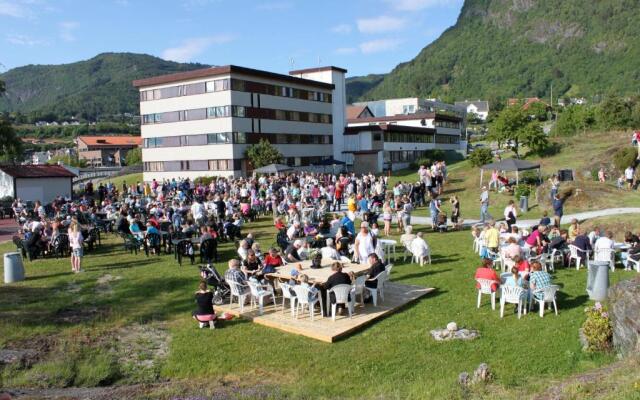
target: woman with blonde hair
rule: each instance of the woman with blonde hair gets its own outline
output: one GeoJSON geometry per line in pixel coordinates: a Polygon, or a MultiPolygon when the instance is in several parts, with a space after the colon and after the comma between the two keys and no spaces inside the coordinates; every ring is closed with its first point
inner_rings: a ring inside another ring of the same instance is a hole
{"type": "Polygon", "coordinates": [[[81,265],[83,254],[83,241],[84,239],[78,223],[76,220],[73,220],[69,227],[68,232],[69,241],[71,249],[71,260],[72,272],[77,273],[82,272],[81,265]]]}

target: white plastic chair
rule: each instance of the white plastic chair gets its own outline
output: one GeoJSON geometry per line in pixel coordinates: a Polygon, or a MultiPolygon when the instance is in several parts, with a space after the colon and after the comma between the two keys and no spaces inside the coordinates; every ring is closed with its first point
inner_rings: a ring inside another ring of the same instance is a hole
{"type": "Polygon", "coordinates": [[[351,261],[351,259],[345,256],[341,256],[340,259],[341,262],[344,263],[350,263],[351,261]]]}
{"type": "Polygon", "coordinates": [[[515,266],[515,261],[501,253],[500,258],[501,258],[502,270],[504,272],[510,272],[511,268],[515,266]]]}
{"type": "Polygon", "coordinates": [[[604,248],[600,249],[596,249],[594,253],[594,260],[606,262],[609,262],[611,271],[614,272],[615,270],[615,252],[613,249],[607,248],[604,248]]]}
{"type": "Polygon", "coordinates": [[[331,304],[331,310],[332,320],[335,321],[336,312],[338,304],[345,304],[347,307],[349,315],[351,319],[354,312],[355,304],[355,288],[352,288],[352,286],[347,284],[340,284],[342,285],[337,285],[327,291],[327,304],[331,304]],[[335,303],[330,303],[330,293],[334,293],[336,299],[335,303]]]}
{"type": "Polygon", "coordinates": [[[384,286],[388,278],[386,271],[381,271],[376,277],[372,279],[377,281],[377,288],[370,288],[365,285],[365,289],[371,294],[374,306],[377,306],[377,301],[378,295],[383,302],[384,300],[384,286]]]}
{"type": "Polygon", "coordinates": [[[562,264],[564,261],[564,256],[563,252],[557,249],[552,249],[552,251],[550,255],[550,266],[552,271],[554,271],[556,262],[560,262],[562,264]]]}
{"type": "Polygon", "coordinates": [[[475,253],[479,253],[480,251],[480,238],[478,237],[474,237],[473,246],[473,250],[475,253]]]}
{"type": "Polygon", "coordinates": [[[249,280],[247,282],[250,290],[251,296],[251,308],[253,309],[255,307],[256,301],[259,305],[259,314],[263,315],[264,298],[271,296],[274,306],[277,310],[277,304],[275,300],[275,295],[272,288],[268,286],[263,285],[255,281],[249,280]]]}
{"type": "Polygon", "coordinates": [[[640,260],[637,261],[633,259],[629,256],[627,256],[627,263],[625,267],[625,270],[631,270],[635,269],[639,274],[640,272],[640,260]],[[633,268],[632,266],[633,264],[633,268]]]}
{"type": "Polygon", "coordinates": [[[364,294],[365,284],[367,277],[366,275],[363,275],[356,277],[355,281],[353,285],[354,291],[354,300],[359,294],[360,296],[361,302],[360,302],[363,307],[364,307],[364,294]]]}
{"type": "Polygon", "coordinates": [[[492,310],[495,310],[496,292],[491,290],[492,285],[499,283],[489,279],[485,279],[479,278],[475,281],[481,286],[478,290],[477,308],[480,308],[482,294],[486,294],[491,296],[491,302],[492,310]]]}
{"type": "Polygon", "coordinates": [[[291,293],[291,288],[293,287],[287,283],[280,283],[280,285],[282,292],[282,311],[284,314],[285,310],[285,301],[288,299],[290,303],[291,315],[293,318],[295,314],[295,312],[294,312],[297,299],[297,297],[291,293]]]}
{"type": "Polygon", "coordinates": [[[532,291],[530,297],[530,301],[529,305],[530,309],[534,301],[536,301],[539,303],[540,313],[539,311],[540,317],[544,317],[544,309],[546,303],[552,303],[554,308],[555,314],[558,315],[556,300],[556,293],[560,287],[557,285],[551,285],[546,287],[532,291]],[[543,294],[542,298],[540,299],[536,297],[536,294],[542,294],[543,294]]]}
{"type": "Polygon", "coordinates": [[[389,264],[385,266],[385,270],[387,273],[387,278],[390,278],[391,272],[393,268],[393,264],[389,264]]]}
{"type": "Polygon", "coordinates": [[[325,316],[324,315],[324,311],[322,303],[319,294],[309,300],[311,292],[309,288],[304,287],[300,285],[296,285],[294,288],[296,295],[297,301],[295,317],[298,318],[300,314],[300,312],[304,313],[305,306],[308,308],[311,319],[311,321],[314,321],[315,311],[315,304],[319,302],[321,311],[320,312],[321,317],[325,316]]]}
{"type": "Polygon", "coordinates": [[[518,319],[520,319],[523,311],[526,315],[526,310],[525,303],[526,301],[525,292],[522,287],[516,286],[501,286],[501,296],[500,301],[501,305],[500,310],[500,318],[503,318],[505,305],[507,303],[512,304],[516,304],[518,308],[518,319]]]}
{"type": "Polygon", "coordinates": [[[426,255],[422,255],[424,256],[413,254],[412,257],[412,262],[418,263],[422,266],[426,263],[431,264],[431,250],[432,249],[428,248],[427,249],[426,255]]]}
{"type": "Polygon", "coordinates": [[[569,255],[569,266],[571,266],[571,260],[576,260],[576,270],[580,270],[580,264],[582,263],[582,259],[583,257],[587,259],[588,261],[589,257],[589,251],[585,251],[580,249],[576,246],[572,244],[569,245],[569,251],[571,252],[569,255]]]}
{"type": "Polygon", "coordinates": [[[247,286],[234,281],[229,280],[231,281],[227,281],[230,287],[231,294],[230,295],[230,307],[233,303],[233,299],[235,296],[238,300],[239,307],[241,312],[245,311],[244,310],[244,304],[246,298],[250,293],[246,290],[247,286]]]}

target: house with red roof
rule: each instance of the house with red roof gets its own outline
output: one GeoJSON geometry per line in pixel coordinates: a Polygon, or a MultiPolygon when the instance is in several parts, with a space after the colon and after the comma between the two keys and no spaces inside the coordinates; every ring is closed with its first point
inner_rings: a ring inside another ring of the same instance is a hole
{"type": "Polygon", "coordinates": [[[34,201],[38,200],[45,204],[49,203],[58,196],[71,197],[73,192],[72,187],[73,178],[77,176],[67,168],[57,165],[0,165],[0,198],[9,197],[14,198],[19,198],[25,201],[34,201]]]}
{"type": "Polygon", "coordinates": [[[132,136],[120,135],[118,136],[79,136],[76,141],[79,159],[86,160],[89,165],[96,166],[119,166],[123,165],[126,155],[130,150],[141,147],[142,139],[140,136],[132,136]]]}

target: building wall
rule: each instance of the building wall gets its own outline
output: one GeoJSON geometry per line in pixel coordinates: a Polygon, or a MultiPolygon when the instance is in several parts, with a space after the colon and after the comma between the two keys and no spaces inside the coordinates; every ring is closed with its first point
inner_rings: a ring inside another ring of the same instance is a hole
{"type": "Polygon", "coordinates": [[[7,196],[14,197],[14,188],[13,183],[14,185],[13,177],[7,174],[0,170],[0,198],[7,197],[7,196]]]}
{"type": "Polygon", "coordinates": [[[16,178],[17,196],[23,200],[28,201],[34,201],[38,200],[45,204],[50,202],[58,196],[71,196],[72,184],[72,178],[16,178]]]}
{"type": "Polygon", "coordinates": [[[353,172],[357,174],[362,174],[371,172],[378,173],[382,171],[381,152],[376,153],[368,154],[354,154],[353,172]]]}

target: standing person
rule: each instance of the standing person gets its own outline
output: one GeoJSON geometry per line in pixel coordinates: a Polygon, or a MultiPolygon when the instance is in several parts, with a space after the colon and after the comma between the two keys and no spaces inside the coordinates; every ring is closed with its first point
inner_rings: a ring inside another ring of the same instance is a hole
{"type": "Polygon", "coordinates": [[[515,224],[516,223],[517,215],[517,210],[515,206],[514,200],[510,200],[507,206],[505,207],[504,214],[505,219],[508,226],[508,230],[511,231],[511,226],[515,224]]]}
{"type": "Polygon", "coordinates": [[[431,224],[433,230],[435,230],[437,225],[438,225],[438,215],[441,211],[440,205],[441,207],[440,201],[437,194],[434,194],[431,200],[429,208],[430,208],[431,224]]]}
{"type": "Polygon", "coordinates": [[[383,213],[382,215],[384,223],[384,232],[385,236],[389,236],[391,228],[392,212],[390,205],[388,201],[386,201],[383,206],[383,213]]]}
{"type": "Polygon", "coordinates": [[[604,170],[605,169],[601,167],[598,172],[598,176],[599,182],[604,183],[606,182],[606,175],[604,170]]]}
{"type": "Polygon", "coordinates": [[[480,215],[481,223],[485,223],[486,220],[490,220],[493,219],[488,210],[489,204],[489,191],[488,191],[486,186],[482,186],[482,191],[480,197],[480,202],[481,206],[480,211],[480,215]]]}
{"type": "Polygon", "coordinates": [[[457,227],[459,223],[460,219],[460,202],[457,196],[453,195],[450,199],[450,202],[452,206],[451,221],[455,228],[456,227],[457,227]]]}
{"type": "Polygon", "coordinates": [[[76,221],[73,221],[70,226],[68,230],[69,241],[72,252],[71,256],[71,260],[72,272],[77,273],[82,272],[81,265],[83,254],[83,241],[84,239],[78,224],[76,221]]]}
{"type": "Polygon", "coordinates": [[[550,198],[552,203],[558,191],[560,182],[557,176],[557,175],[554,174],[550,179],[551,189],[550,194],[550,198]]]}
{"type": "Polygon", "coordinates": [[[367,222],[363,221],[360,226],[361,230],[358,234],[355,239],[354,250],[354,254],[356,259],[359,263],[363,264],[367,262],[367,258],[370,254],[375,253],[375,247],[373,235],[369,231],[369,226],[367,222]]]}
{"type": "Polygon", "coordinates": [[[630,166],[624,171],[626,181],[628,185],[629,190],[631,190],[633,186],[634,176],[634,172],[635,174],[634,168],[631,166],[630,166]]]}
{"type": "Polygon", "coordinates": [[[556,227],[560,227],[561,219],[563,215],[563,208],[565,199],[561,199],[557,193],[554,196],[554,198],[552,203],[554,211],[554,223],[556,227]]]}

